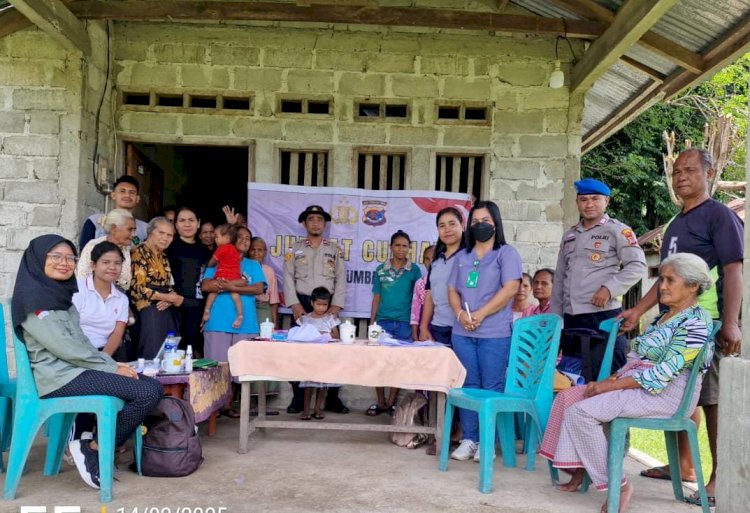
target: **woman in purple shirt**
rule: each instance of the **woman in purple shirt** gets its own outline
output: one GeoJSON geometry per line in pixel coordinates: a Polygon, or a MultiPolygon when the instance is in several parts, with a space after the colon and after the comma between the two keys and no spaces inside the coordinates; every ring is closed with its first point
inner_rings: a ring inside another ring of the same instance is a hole
{"type": "MultiPolygon", "coordinates": [[[[470,226],[466,233],[466,248],[459,253],[448,283],[450,305],[456,317],[453,328],[452,339],[453,349],[468,373],[463,387],[491,390],[503,392],[510,346],[513,317],[511,303],[518,289],[522,274],[521,260],[516,248],[506,244],[499,207],[492,201],[477,201],[469,212],[470,226]]],[[[470,410],[462,410],[459,415],[464,437],[460,445],[451,455],[452,459],[465,460],[473,458],[478,461],[478,415],[470,410]]]]}

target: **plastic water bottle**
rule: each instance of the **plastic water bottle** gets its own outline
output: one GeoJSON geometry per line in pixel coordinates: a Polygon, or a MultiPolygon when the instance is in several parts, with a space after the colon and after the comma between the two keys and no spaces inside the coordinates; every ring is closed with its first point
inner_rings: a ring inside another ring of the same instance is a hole
{"type": "Polygon", "coordinates": [[[177,343],[175,339],[175,331],[169,331],[165,337],[164,346],[164,352],[166,353],[175,352],[177,349],[177,343]]]}
{"type": "Polygon", "coordinates": [[[187,373],[191,373],[193,370],[193,352],[192,345],[188,345],[185,356],[184,365],[184,371],[187,373]]]}

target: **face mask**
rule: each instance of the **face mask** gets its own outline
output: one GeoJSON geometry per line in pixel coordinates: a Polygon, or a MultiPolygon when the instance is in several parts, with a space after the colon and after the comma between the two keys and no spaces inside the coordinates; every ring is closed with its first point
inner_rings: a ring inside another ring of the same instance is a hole
{"type": "Polygon", "coordinates": [[[491,239],[495,233],[495,227],[489,223],[483,222],[471,225],[471,231],[474,239],[480,242],[485,242],[491,239]]]}

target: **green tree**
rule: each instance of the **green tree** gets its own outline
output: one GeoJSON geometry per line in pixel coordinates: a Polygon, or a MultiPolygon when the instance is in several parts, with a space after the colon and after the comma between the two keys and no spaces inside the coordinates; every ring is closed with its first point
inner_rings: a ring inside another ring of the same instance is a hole
{"type": "Polygon", "coordinates": [[[733,162],[725,169],[722,180],[743,180],[746,155],[745,143],[748,115],[748,79],[750,75],[750,53],[731,64],[701,85],[686,91],[674,100],[651,107],[628,125],[582,157],[581,176],[596,178],[608,184],[613,190],[609,211],[620,220],[629,225],[640,235],[664,223],[678,211],[671,202],[664,177],[662,155],[667,151],[662,136],[664,131],[675,132],[679,148],[686,139],[692,139],[694,146],[702,145],[705,122],[719,114],[732,114],[737,130],[737,142],[733,162]]]}

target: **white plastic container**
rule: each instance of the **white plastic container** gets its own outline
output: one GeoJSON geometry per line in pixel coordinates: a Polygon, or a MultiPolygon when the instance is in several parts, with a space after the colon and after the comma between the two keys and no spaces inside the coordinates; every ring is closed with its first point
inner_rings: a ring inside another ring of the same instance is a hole
{"type": "Polygon", "coordinates": [[[260,323],[260,339],[271,340],[275,325],[267,317],[265,322],[260,323]]]}
{"type": "Polygon", "coordinates": [[[356,333],[356,326],[347,319],[346,321],[339,325],[340,339],[343,344],[353,344],[355,339],[356,333]]]}

